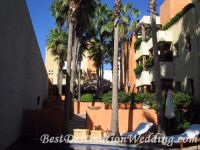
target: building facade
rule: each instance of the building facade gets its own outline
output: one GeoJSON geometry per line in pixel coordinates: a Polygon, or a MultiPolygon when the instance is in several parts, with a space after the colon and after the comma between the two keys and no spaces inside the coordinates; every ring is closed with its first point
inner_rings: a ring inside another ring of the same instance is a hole
{"type": "MultiPolygon", "coordinates": [[[[50,50],[46,49],[46,53],[45,64],[48,75],[48,76],[50,80],[53,85],[57,85],[57,81],[58,67],[58,63],[55,59],[55,57],[51,54],[50,50]]],[[[96,68],[94,64],[94,61],[93,60],[89,58],[89,56],[88,52],[85,52],[83,56],[83,58],[81,64],[81,72],[83,76],[87,76],[87,78],[92,78],[92,76],[96,75],[96,68]]],[[[64,75],[63,77],[63,85],[67,84],[66,83],[66,80],[64,75]]],[[[65,61],[65,65],[63,69],[64,70],[66,70],[67,63],[65,61]]]]}
{"type": "MultiPolygon", "coordinates": [[[[196,99],[200,99],[200,88],[199,84],[200,80],[200,15],[200,2],[198,1],[185,0],[181,1],[177,0],[165,0],[160,9],[160,17],[156,18],[158,30],[157,35],[158,51],[159,55],[162,86],[163,90],[170,88],[174,88],[175,91],[181,91],[186,92],[190,95],[194,96],[196,99]]],[[[155,87],[154,84],[155,80],[153,60],[153,51],[152,38],[148,34],[150,30],[148,29],[150,19],[146,19],[146,21],[141,21],[148,17],[143,17],[137,27],[141,29],[136,30],[137,36],[137,41],[141,36],[142,41],[139,47],[136,51],[136,60],[137,66],[135,70],[136,76],[136,86],[139,92],[155,91],[155,87]]]]}

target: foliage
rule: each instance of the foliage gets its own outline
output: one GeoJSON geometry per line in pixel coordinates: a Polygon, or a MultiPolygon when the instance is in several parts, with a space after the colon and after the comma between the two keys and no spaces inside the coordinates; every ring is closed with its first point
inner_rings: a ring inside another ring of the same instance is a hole
{"type": "Polygon", "coordinates": [[[192,113],[190,112],[188,112],[183,109],[181,109],[187,107],[187,109],[192,102],[192,97],[184,93],[180,92],[179,92],[175,94],[173,100],[174,104],[175,114],[176,130],[180,132],[181,132],[187,129],[190,125],[192,118],[192,113]]]}
{"type": "Polygon", "coordinates": [[[112,102],[112,91],[109,91],[109,92],[102,95],[102,101],[106,104],[111,104],[112,102]]]}
{"type": "Polygon", "coordinates": [[[126,103],[130,102],[131,95],[129,93],[123,92],[119,92],[118,95],[119,103],[126,103]]]}
{"type": "Polygon", "coordinates": [[[155,58],[151,57],[148,59],[147,60],[145,64],[146,67],[149,68],[153,66],[154,64],[154,59],[155,58]]]}
{"type": "Polygon", "coordinates": [[[137,19],[140,13],[140,11],[133,6],[132,3],[129,2],[127,3],[123,5],[122,5],[120,17],[119,24],[119,28],[121,36],[122,41],[126,40],[126,39],[130,38],[132,32],[136,27],[137,23],[136,19],[137,19]]]}
{"type": "Polygon", "coordinates": [[[61,30],[63,29],[57,28],[53,29],[51,29],[47,38],[46,43],[47,49],[50,50],[51,54],[57,59],[58,59],[61,64],[60,65],[61,69],[64,65],[64,62],[66,58],[66,54],[65,52],[67,45],[67,37],[66,33],[61,30]]]}
{"type": "Polygon", "coordinates": [[[153,93],[138,93],[136,94],[135,95],[135,102],[138,103],[142,103],[146,105],[150,106],[150,108],[156,109],[157,104],[156,99],[156,95],[153,93]]]}
{"type": "Polygon", "coordinates": [[[135,74],[138,75],[143,71],[143,66],[142,65],[138,65],[134,70],[135,74]]]}
{"type": "Polygon", "coordinates": [[[191,104],[192,100],[192,97],[184,93],[180,92],[179,92],[175,94],[174,99],[174,106],[177,108],[183,108],[187,107],[191,104]]]}
{"type": "Polygon", "coordinates": [[[167,30],[168,29],[180,20],[190,9],[195,7],[195,5],[191,3],[186,6],[178,13],[164,26],[163,25],[163,30],[167,30]]]}
{"type": "Polygon", "coordinates": [[[142,38],[137,38],[137,39],[134,44],[134,47],[136,50],[140,48],[142,42],[142,38]]]}
{"type": "MultiPolygon", "coordinates": [[[[119,92],[118,95],[119,103],[126,103],[130,102],[131,95],[129,93],[123,92],[119,92]]],[[[112,102],[112,91],[109,91],[109,92],[102,95],[102,101],[106,104],[111,104],[112,102]]]]}
{"type": "Polygon", "coordinates": [[[145,93],[138,93],[134,95],[134,99],[136,103],[143,103],[143,102],[145,98],[145,93]]]}
{"type": "Polygon", "coordinates": [[[82,94],[80,101],[83,102],[92,102],[93,100],[93,95],[91,94],[84,94],[83,96],[82,94]]]}

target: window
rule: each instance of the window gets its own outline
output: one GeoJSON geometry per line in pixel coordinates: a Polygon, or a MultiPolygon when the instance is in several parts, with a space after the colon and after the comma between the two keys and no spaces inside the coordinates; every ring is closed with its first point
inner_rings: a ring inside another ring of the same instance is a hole
{"type": "Polygon", "coordinates": [[[49,75],[53,75],[53,70],[49,70],[48,73],[49,75]]]}
{"type": "Polygon", "coordinates": [[[186,43],[185,48],[187,51],[191,51],[191,37],[189,33],[188,35],[186,35],[185,39],[186,43]]]}
{"type": "Polygon", "coordinates": [[[191,96],[193,96],[194,92],[193,79],[188,79],[187,82],[187,93],[191,96]]]}

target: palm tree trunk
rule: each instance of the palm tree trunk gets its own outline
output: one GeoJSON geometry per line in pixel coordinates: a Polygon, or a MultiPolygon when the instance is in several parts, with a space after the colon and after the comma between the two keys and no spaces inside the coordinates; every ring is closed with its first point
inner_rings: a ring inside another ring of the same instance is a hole
{"type": "Polygon", "coordinates": [[[67,67],[66,82],[66,90],[65,97],[64,112],[64,132],[67,132],[68,127],[69,115],[69,103],[70,89],[71,69],[71,65],[72,49],[73,33],[73,23],[71,20],[69,23],[68,43],[67,56],[67,67]]]}
{"type": "Polygon", "coordinates": [[[124,84],[125,82],[124,83],[125,79],[124,81],[125,72],[125,68],[124,70],[125,66],[124,63],[125,65],[124,61],[125,63],[125,49],[123,48],[125,48],[124,44],[124,40],[122,40],[122,44],[121,48],[122,46],[121,53],[121,65],[120,69],[121,67],[120,74],[121,72],[120,78],[121,82],[120,80],[120,90],[124,90],[124,84]]]}
{"type": "Polygon", "coordinates": [[[158,109],[157,107],[158,123],[158,133],[162,133],[160,134],[165,135],[164,126],[164,113],[162,103],[163,103],[162,98],[161,80],[160,73],[159,55],[158,54],[157,36],[156,19],[156,0],[149,0],[150,11],[151,15],[151,22],[152,34],[153,46],[154,60],[154,64],[155,80],[155,84],[156,94],[158,109]]]}
{"type": "Polygon", "coordinates": [[[81,62],[78,62],[78,99],[80,102],[81,92],[81,62]]]}
{"type": "Polygon", "coordinates": [[[60,66],[60,59],[58,59],[58,66],[57,79],[57,83],[58,95],[56,96],[61,96],[62,93],[60,91],[60,72],[61,74],[60,69],[61,71],[60,66]]]}
{"type": "Polygon", "coordinates": [[[64,70],[60,69],[60,73],[59,82],[59,95],[61,99],[62,97],[62,87],[63,75],[63,71],[64,70]]]}
{"type": "Polygon", "coordinates": [[[72,67],[71,75],[70,86],[70,91],[71,95],[70,100],[70,110],[69,108],[70,112],[69,112],[70,114],[70,120],[73,116],[74,112],[74,89],[75,85],[76,73],[76,64],[77,60],[76,62],[78,48],[79,38],[75,36],[76,37],[75,39],[73,51],[72,64],[71,63],[72,67]]]}
{"type": "Polygon", "coordinates": [[[111,127],[112,135],[117,136],[119,135],[119,130],[118,113],[118,57],[119,39],[119,26],[118,21],[119,23],[119,18],[121,6],[121,1],[119,0],[115,0],[115,4],[116,10],[115,10],[114,31],[114,48],[113,65],[113,74],[112,91],[112,112],[111,123],[111,127]]]}

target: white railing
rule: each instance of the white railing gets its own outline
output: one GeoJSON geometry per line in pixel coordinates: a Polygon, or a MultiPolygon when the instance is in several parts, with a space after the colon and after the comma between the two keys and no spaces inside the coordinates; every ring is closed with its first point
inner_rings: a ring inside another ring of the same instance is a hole
{"type": "MultiPolygon", "coordinates": [[[[173,79],[174,77],[175,72],[174,69],[174,63],[172,62],[160,62],[160,68],[161,78],[164,79],[173,79]]],[[[149,69],[149,78],[150,82],[155,81],[154,68],[155,67],[153,67],[149,69]]]]}
{"type": "Polygon", "coordinates": [[[149,78],[149,71],[142,71],[141,74],[136,76],[136,86],[138,87],[144,85],[150,85],[151,84],[149,78]]]}

